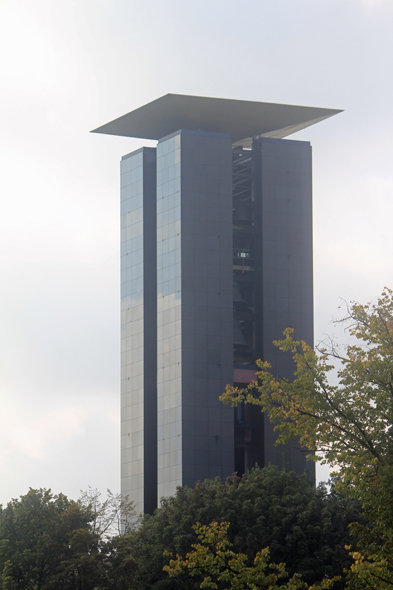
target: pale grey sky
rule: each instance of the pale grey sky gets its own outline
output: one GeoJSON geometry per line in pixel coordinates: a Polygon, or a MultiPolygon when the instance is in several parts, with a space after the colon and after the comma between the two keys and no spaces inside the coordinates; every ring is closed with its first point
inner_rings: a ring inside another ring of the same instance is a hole
{"type": "Polygon", "coordinates": [[[378,297],[384,285],[393,286],[393,218],[392,114],[393,3],[389,0],[249,0],[201,0],[191,3],[178,0],[70,0],[61,3],[50,0],[0,0],[0,120],[1,268],[0,503],[27,492],[28,487],[48,487],[76,498],[81,487],[119,490],[119,157],[147,142],[124,138],[90,135],[88,131],[168,92],[287,103],[345,109],[343,113],[292,137],[312,141],[314,152],[315,339],[335,330],[330,323],[341,298],[365,301],[378,297]]]}

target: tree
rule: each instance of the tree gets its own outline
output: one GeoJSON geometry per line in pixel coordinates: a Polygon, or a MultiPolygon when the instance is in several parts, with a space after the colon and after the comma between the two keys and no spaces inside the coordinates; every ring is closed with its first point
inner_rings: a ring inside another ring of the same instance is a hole
{"type": "Polygon", "coordinates": [[[64,495],[53,495],[50,490],[42,489],[38,490],[30,489],[26,495],[10,501],[5,509],[0,508],[0,589],[5,590],[57,590],[78,588],[78,590],[93,589],[97,580],[96,563],[98,552],[98,537],[90,528],[92,516],[89,510],[70,500],[64,495]]]}
{"type": "MultiPolygon", "coordinates": [[[[316,489],[309,481],[307,475],[299,477],[293,472],[271,466],[263,469],[257,468],[240,478],[234,475],[224,483],[217,479],[197,483],[195,488],[179,488],[174,497],[164,499],[161,506],[153,516],[145,516],[139,529],[132,535],[130,557],[134,560],[133,588],[166,590],[195,588],[195,583],[201,583],[202,578],[191,578],[187,573],[175,578],[169,578],[163,571],[163,567],[169,563],[163,552],[167,550],[184,558],[198,540],[194,525],[198,522],[204,527],[213,522],[229,522],[228,539],[237,554],[246,554],[250,566],[257,552],[269,547],[271,561],[278,564],[285,563],[289,577],[297,573],[310,585],[318,581],[341,574],[343,566],[350,568],[352,561],[344,546],[352,541],[347,528],[349,523],[361,519],[360,508],[356,501],[347,499],[333,489],[330,494],[324,485],[316,489]]],[[[335,588],[342,588],[341,583],[337,582],[335,588]]]]}
{"type": "MultiPolygon", "coordinates": [[[[227,589],[238,590],[248,588],[255,590],[294,590],[307,589],[307,585],[300,580],[299,576],[295,574],[288,583],[278,585],[278,580],[286,578],[288,574],[285,570],[285,563],[275,564],[270,563],[268,547],[257,553],[251,566],[247,565],[247,555],[236,553],[231,549],[232,545],[228,540],[227,535],[229,523],[220,523],[214,522],[207,526],[203,526],[198,523],[193,527],[197,535],[199,542],[192,545],[193,551],[187,554],[184,559],[179,555],[163,568],[172,578],[187,570],[191,576],[202,576],[201,588],[217,589],[222,585],[227,589]]],[[[332,584],[325,584],[324,588],[329,588],[332,584]]]]}
{"type": "Polygon", "coordinates": [[[119,535],[111,538],[100,546],[101,562],[101,571],[100,582],[96,590],[129,590],[136,587],[133,578],[137,567],[132,552],[132,535],[119,535]]]}
{"type": "MultiPolygon", "coordinates": [[[[315,351],[304,342],[296,340],[292,329],[285,330],[283,339],[274,343],[284,352],[292,354],[295,366],[294,381],[273,374],[269,363],[258,361],[257,381],[242,390],[229,386],[221,399],[234,405],[244,402],[258,405],[276,425],[278,435],[277,444],[286,442],[293,436],[299,436],[302,446],[313,453],[322,453],[322,460],[337,469],[338,489],[349,497],[360,499],[372,525],[354,525],[353,529],[361,539],[361,552],[355,552],[349,580],[353,587],[361,588],[367,572],[366,588],[389,588],[393,586],[393,440],[393,292],[386,287],[376,304],[370,303],[363,305],[354,302],[349,305],[344,320],[352,337],[356,338],[356,343],[345,347],[343,354],[335,344],[319,347],[315,351]],[[341,363],[337,373],[338,385],[332,384],[329,377],[336,368],[332,361],[341,363]]],[[[321,456],[309,453],[308,459],[320,460],[321,456]]]]}
{"type": "Polygon", "coordinates": [[[90,510],[92,517],[91,525],[94,533],[98,534],[101,540],[107,540],[115,536],[119,536],[130,533],[136,525],[138,520],[136,515],[135,504],[129,497],[121,494],[114,494],[107,488],[107,498],[101,502],[101,493],[97,489],[93,489],[89,486],[87,491],[81,491],[81,495],[78,501],[80,505],[90,510]]]}
{"type": "Polygon", "coordinates": [[[10,501],[5,509],[0,508],[0,590],[7,590],[108,590],[128,590],[134,565],[130,552],[130,537],[119,535],[122,526],[124,532],[130,532],[135,521],[134,504],[119,494],[112,494],[108,489],[108,498],[102,502],[100,492],[89,488],[76,503],[62,494],[53,495],[49,489],[30,490],[25,496],[10,501]]]}

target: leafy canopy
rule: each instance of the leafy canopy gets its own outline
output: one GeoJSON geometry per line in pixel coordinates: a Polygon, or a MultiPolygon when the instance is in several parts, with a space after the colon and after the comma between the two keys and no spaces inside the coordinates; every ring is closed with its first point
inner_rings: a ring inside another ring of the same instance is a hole
{"type": "MultiPolygon", "coordinates": [[[[162,568],[169,563],[164,554],[165,550],[184,559],[198,539],[194,526],[198,521],[203,527],[215,522],[230,522],[227,539],[233,546],[233,551],[247,556],[247,565],[251,566],[256,554],[269,546],[270,558],[273,563],[285,563],[289,578],[297,573],[310,585],[324,579],[325,575],[330,578],[341,574],[343,566],[350,567],[352,561],[344,547],[351,541],[347,524],[360,519],[360,506],[356,501],[347,499],[333,489],[329,492],[324,486],[314,487],[308,479],[306,474],[300,477],[293,472],[271,466],[262,469],[256,468],[241,478],[234,475],[222,482],[218,479],[196,483],[195,488],[178,488],[176,495],[163,500],[161,506],[153,516],[145,516],[140,527],[132,536],[130,556],[135,564],[133,583],[135,588],[164,590],[195,588],[204,578],[196,576],[192,578],[184,571],[179,577],[169,578],[162,568]]],[[[343,588],[338,582],[334,588],[343,588]]]]}
{"type": "Polygon", "coordinates": [[[101,502],[99,492],[89,489],[78,502],[70,500],[63,494],[53,495],[50,490],[42,489],[36,490],[32,489],[25,495],[8,503],[4,510],[0,505],[0,590],[128,590],[133,563],[129,558],[129,537],[116,536],[111,538],[108,533],[122,524],[132,521],[135,514],[132,503],[118,495],[111,494],[108,489],[108,499],[101,502]]]}
{"type": "MultiPolygon", "coordinates": [[[[274,564],[269,562],[269,549],[265,548],[257,553],[251,566],[247,565],[247,555],[232,551],[232,544],[228,541],[227,534],[229,523],[220,523],[214,522],[207,526],[197,523],[194,527],[199,542],[192,545],[193,551],[187,554],[184,560],[178,554],[176,559],[171,559],[170,564],[163,568],[171,577],[175,577],[184,571],[188,571],[191,576],[199,575],[203,578],[199,588],[209,588],[215,590],[219,588],[222,583],[226,589],[241,590],[247,588],[254,590],[260,589],[273,590],[294,590],[307,589],[307,585],[301,582],[298,575],[294,575],[288,583],[278,585],[278,580],[288,577],[284,563],[274,564]]],[[[327,589],[331,584],[323,586],[327,589]]]]}
{"type": "Polygon", "coordinates": [[[292,329],[285,330],[283,339],[274,343],[285,353],[291,354],[296,368],[293,381],[276,376],[267,362],[258,361],[257,381],[242,390],[228,386],[221,399],[234,405],[243,402],[259,405],[262,411],[267,413],[278,434],[277,444],[286,442],[293,436],[299,436],[303,447],[312,451],[307,458],[330,464],[339,473],[338,488],[347,495],[360,498],[373,527],[356,526],[356,533],[361,535],[363,548],[362,553],[354,555],[357,561],[351,572],[375,569],[374,583],[388,584],[385,586],[364,586],[372,588],[393,587],[393,443],[393,291],[385,288],[377,303],[351,303],[344,321],[355,343],[345,347],[343,353],[334,345],[319,348],[315,351],[304,342],[296,340],[292,329]],[[337,360],[340,364],[337,374],[337,385],[330,381],[337,360]],[[323,453],[322,457],[312,454],[315,452],[323,453]]]}
{"type": "Polygon", "coordinates": [[[53,495],[50,490],[42,489],[38,490],[30,489],[26,495],[9,502],[5,509],[0,508],[0,589],[5,590],[56,590],[77,588],[81,589],[94,588],[96,580],[95,564],[98,548],[98,537],[91,532],[90,525],[92,517],[89,510],[70,500],[64,495],[53,495]]]}

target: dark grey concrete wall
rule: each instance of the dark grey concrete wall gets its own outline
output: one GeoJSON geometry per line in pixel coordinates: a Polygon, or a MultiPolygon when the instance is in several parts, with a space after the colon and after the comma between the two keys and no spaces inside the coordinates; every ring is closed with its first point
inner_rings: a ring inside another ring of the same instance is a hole
{"type": "Polygon", "coordinates": [[[197,480],[219,476],[224,479],[234,471],[234,440],[233,409],[223,404],[218,400],[227,383],[233,383],[233,288],[232,255],[232,205],[231,138],[226,135],[197,132],[181,131],[181,249],[182,303],[182,460],[183,485],[193,486],[197,480]]]}
{"type": "Polygon", "coordinates": [[[152,514],[157,507],[157,298],[156,294],[157,288],[156,222],[156,149],[143,147],[143,259],[144,271],[143,275],[144,311],[143,319],[144,325],[144,464],[144,512],[152,514]]]}
{"type": "MultiPolygon", "coordinates": [[[[304,340],[313,347],[313,271],[312,248],[312,157],[310,144],[306,142],[263,138],[254,142],[254,149],[259,150],[260,182],[259,190],[261,197],[258,218],[260,237],[258,246],[260,279],[258,283],[259,305],[257,317],[258,353],[264,360],[269,362],[279,375],[289,378],[293,376],[293,366],[291,356],[281,352],[272,344],[273,340],[280,339],[285,328],[292,327],[296,338],[304,340]]],[[[300,473],[307,467],[313,475],[313,464],[305,461],[305,453],[296,441],[286,446],[274,447],[275,435],[270,422],[265,422],[265,465],[271,463],[280,466],[285,462],[300,473]]]]}

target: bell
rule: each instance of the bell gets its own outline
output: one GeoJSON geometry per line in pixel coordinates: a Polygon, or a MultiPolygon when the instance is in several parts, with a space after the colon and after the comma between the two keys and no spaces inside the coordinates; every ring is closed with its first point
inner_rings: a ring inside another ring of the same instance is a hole
{"type": "Polygon", "coordinates": [[[240,322],[238,320],[234,320],[233,335],[233,342],[234,346],[239,347],[248,347],[248,344],[244,338],[243,335],[240,322]]]}

